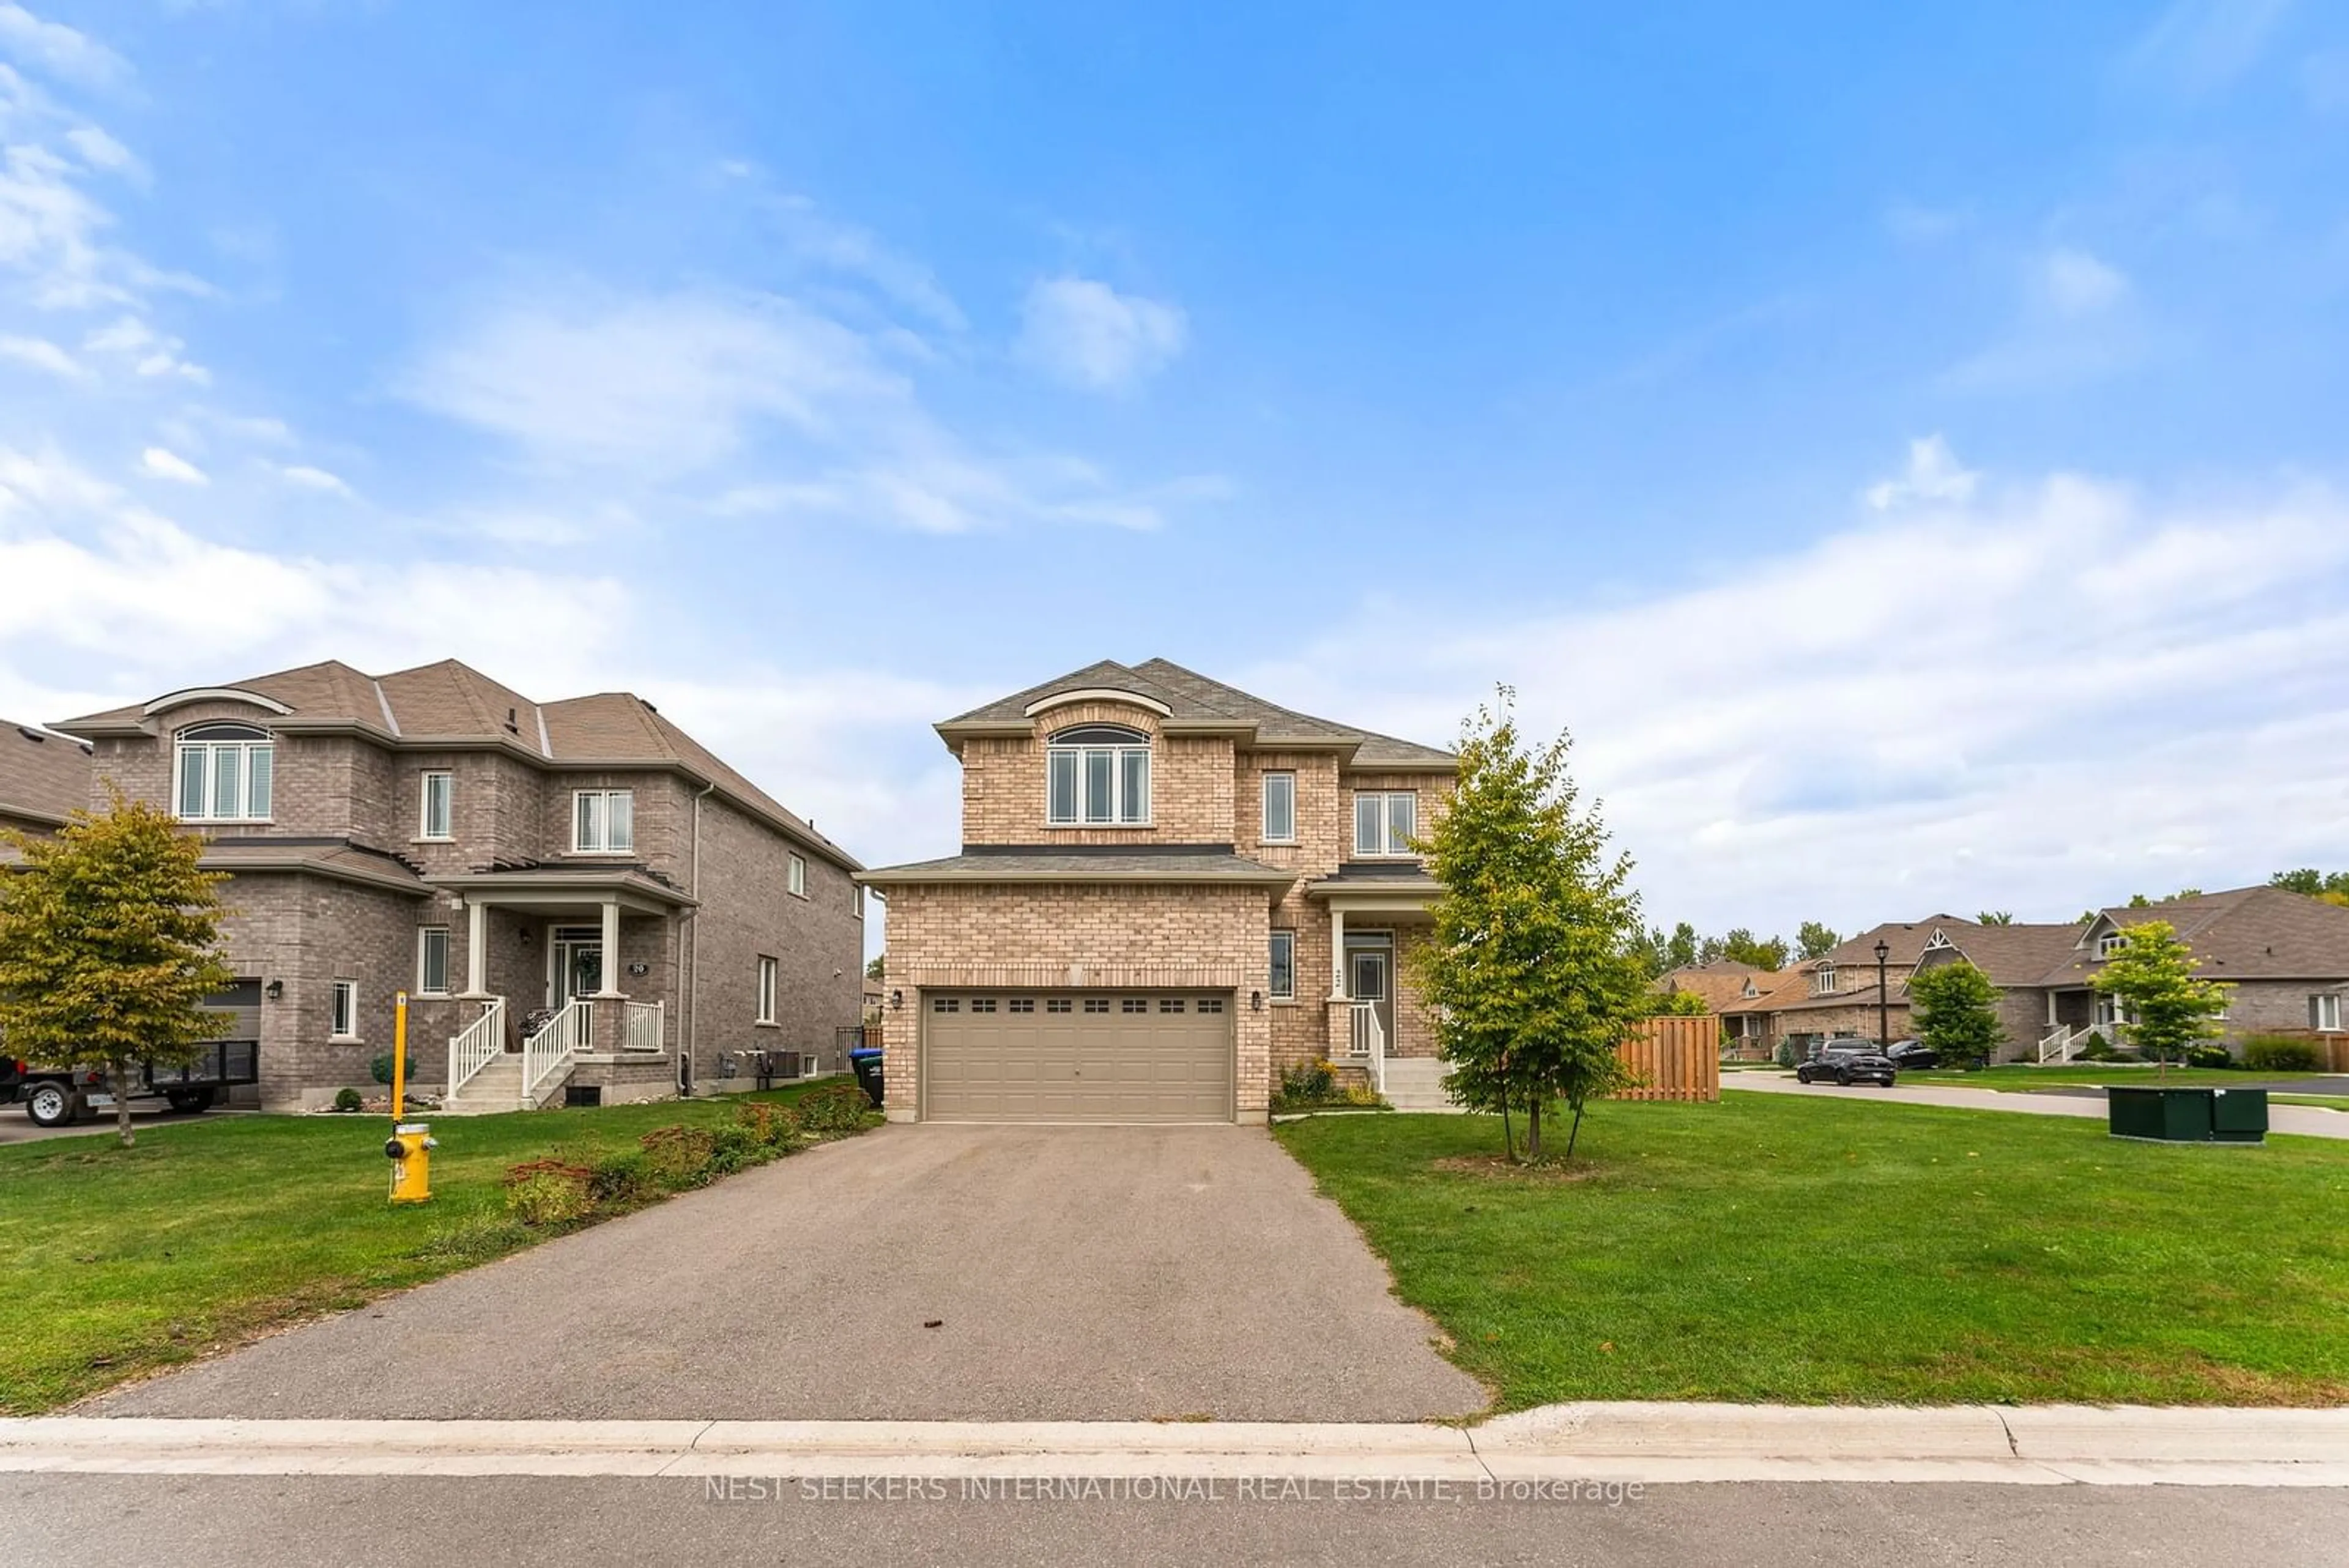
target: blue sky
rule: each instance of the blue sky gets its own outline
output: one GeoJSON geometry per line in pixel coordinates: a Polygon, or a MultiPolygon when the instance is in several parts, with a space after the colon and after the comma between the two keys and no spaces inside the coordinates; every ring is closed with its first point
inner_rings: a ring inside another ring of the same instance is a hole
{"type": "Polygon", "coordinates": [[[949,848],[957,779],[931,721],[1093,658],[1173,657],[1307,710],[1440,742],[1498,680],[1538,727],[1569,726],[1658,919],[1776,928],[2001,907],[2047,919],[2136,890],[2237,884],[2287,864],[2349,865],[2349,513],[2339,497],[2349,374],[2349,17],[2305,0],[1908,6],[1189,7],[435,4],[0,4],[0,713],[36,720],[330,655],[378,670],[456,654],[535,694],[639,690],[874,863],[949,848]]]}

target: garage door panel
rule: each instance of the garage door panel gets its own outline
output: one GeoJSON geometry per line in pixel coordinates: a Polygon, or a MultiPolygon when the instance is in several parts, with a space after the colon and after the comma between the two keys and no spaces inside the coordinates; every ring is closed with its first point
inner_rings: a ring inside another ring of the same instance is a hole
{"type": "Polygon", "coordinates": [[[936,1120],[1112,1122],[1230,1120],[1233,1113],[1233,1054],[1229,994],[966,992],[933,995],[924,1012],[925,1116],[936,1120]]]}

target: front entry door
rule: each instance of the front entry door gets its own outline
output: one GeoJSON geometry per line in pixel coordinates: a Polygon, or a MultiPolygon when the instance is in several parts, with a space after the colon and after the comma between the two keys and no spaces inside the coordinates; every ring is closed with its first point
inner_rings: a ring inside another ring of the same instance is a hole
{"type": "Polygon", "coordinates": [[[1354,1048],[1362,1054],[1392,1055],[1392,1012],[1390,980],[1391,950],[1383,947],[1353,948],[1349,953],[1350,996],[1358,1005],[1366,1004],[1377,1022],[1377,1035],[1366,1038],[1358,1032],[1354,1048]]]}
{"type": "Polygon", "coordinates": [[[603,954],[600,927],[556,928],[552,944],[550,1005],[558,1009],[574,1000],[595,994],[603,990],[603,954]]]}

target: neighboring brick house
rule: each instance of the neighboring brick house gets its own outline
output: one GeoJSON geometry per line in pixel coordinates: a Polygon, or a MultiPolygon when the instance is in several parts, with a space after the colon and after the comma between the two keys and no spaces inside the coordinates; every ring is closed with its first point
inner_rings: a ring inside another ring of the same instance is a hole
{"type": "MultiPolygon", "coordinates": [[[[0,721],[0,826],[33,836],[47,836],[65,825],[69,813],[90,804],[91,749],[84,741],[32,726],[0,721]]],[[[0,843],[0,863],[14,857],[16,851],[0,843]]]]}
{"type": "Polygon", "coordinates": [[[1002,1121],[1262,1120],[1281,1069],[1321,1056],[1395,1095],[1435,1093],[1434,1036],[1402,961],[1431,932],[1429,905],[1439,889],[1410,846],[1447,801],[1458,770],[1453,753],[1297,713],[1160,659],[1132,667],[1099,662],[936,726],[964,768],[962,853],[948,858],[870,871],[862,879],[888,892],[887,1110],[894,1119],[1002,1121]]]}
{"type": "Polygon", "coordinates": [[[864,898],[854,860],[636,697],[616,691],[541,705],[453,659],[377,678],[332,661],[215,687],[185,690],[58,726],[94,745],[84,795],[101,805],[107,783],[165,806],[207,837],[204,866],[226,872],[225,957],[239,977],[238,1010],[257,1034],[264,1105],[301,1108],[368,1082],[370,1059],[391,1049],[396,992],[410,992],[410,1081],[454,1095],[456,1107],[502,1108],[581,1096],[615,1101],[751,1085],[744,1056],[758,1048],[795,1051],[835,1070],[835,1031],[859,1021],[864,898]]]}
{"type": "Polygon", "coordinates": [[[1707,1012],[1721,1019],[1723,1050],[1744,1058],[1766,1059],[1775,1044],[1767,1032],[1769,1016],[1763,1004],[1782,988],[1801,981],[1793,970],[1773,971],[1732,960],[1716,960],[1712,962],[1678,967],[1659,977],[1655,986],[1664,993],[1694,995],[1704,1003],[1707,1012]]]}

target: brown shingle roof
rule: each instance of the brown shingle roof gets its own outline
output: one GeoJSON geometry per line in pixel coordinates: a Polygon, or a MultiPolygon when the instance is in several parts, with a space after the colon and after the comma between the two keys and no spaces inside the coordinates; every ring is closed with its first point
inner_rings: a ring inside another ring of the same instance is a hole
{"type": "Polygon", "coordinates": [[[1132,668],[1104,659],[945,721],[942,730],[961,725],[1022,722],[1029,704],[1058,693],[1092,688],[1127,691],[1162,704],[1176,721],[1225,721],[1255,728],[1257,746],[1352,744],[1352,767],[1426,767],[1457,763],[1450,752],[1296,712],[1160,658],[1132,668]]]}
{"type": "Polygon", "coordinates": [[[1667,972],[1657,982],[1661,990],[1700,996],[1712,1012],[1768,1012],[1770,996],[1798,977],[1791,971],[1773,971],[1722,961],[1711,964],[1683,967],[1667,972]],[[1750,998],[1744,994],[1750,983],[1755,994],[1750,998]]]}
{"type": "Polygon", "coordinates": [[[0,722],[0,817],[60,826],[70,812],[88,806],[91,784],[90,753],[86,743],[69,735],[44,731],[33,726],[0,722]]]}
{"type": "Polygon", "coordinates": [[[2349,909],[2265,885],[2145,906],[2108,908],[2078,933],[2078,945],[2054,962],[2041,983],[2076,986],[2102,966],[2094,954],[2095,939],[2109,929],[2156,920],[2171,923],[2201,961],[2200,977],[2219,981],[2280,979],[2335,981],[2349,977],[2349,909]]]}
{"type": "MultiPolygon", "coordinates": [[[[229,689],[254,692],[291,710],[283,722],[288,728],[309,724],[353,725],[390,740],[503,744],[557,765],[588,763],[681,767],[717,785],[744,806],[827,857],[853,870],[861,863],[633,694],[614,691],[541,705],[454,659],[376,678],[335,660],[227,683],[229,689]]],[[[69,721],[61,727],[77,733],[137,728],[150,723],[144,703],[69,721]]]]}

